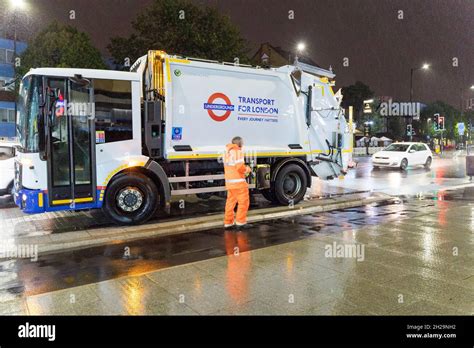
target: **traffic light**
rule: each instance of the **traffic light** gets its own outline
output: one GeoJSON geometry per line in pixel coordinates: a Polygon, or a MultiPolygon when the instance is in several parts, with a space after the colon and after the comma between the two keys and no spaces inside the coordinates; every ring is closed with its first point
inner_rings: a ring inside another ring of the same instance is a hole
{"type": "Polygon", "coordinates": [[[365,137],[369,137],[370,135],[370,124],[366,123],[365,125],[364,123],[364,135],[365,137]]]}
{"type": "Polygon", "coordinates": [[[439,114],[434,114],[433,120],[434,126],[434,130],[437,131],[439,130],[439,116],[440,118],[439,114]]]}
{"type": "Polygon", "coordinates": [[[439,126],[439,130],[445,130],[445,118],[444,116],[440,116],[439,119],[439,123],[438,121],[439,126]]]}
{"type": "Polygon", "coordinates": [[[411,136],[412,134],[412,128],[413,130],[412,124],[407,124],[407,136],[411,136]]]}

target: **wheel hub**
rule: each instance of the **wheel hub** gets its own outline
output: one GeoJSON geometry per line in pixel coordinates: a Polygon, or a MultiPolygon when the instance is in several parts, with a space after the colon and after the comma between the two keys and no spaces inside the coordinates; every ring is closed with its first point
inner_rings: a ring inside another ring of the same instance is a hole
{"type": "Polygon", "coordinates": [[[300,190],[301,186],[301,180],[299,176],[295,174],[291,173],[289,174],[288,174],[284,180],[283,184],[283,188],[284,192],[288,197],[292,197],[296,195],[300,190]]]}
{"type": "Polygon", "coordinates": [[[129,212],[133,212],[137,210],[142,206],[143,200],[143,196],[141,192],[138,188],[134,187],[127,187],[119,192],[117,196],[117,205],[124,211],[129,212]]]}

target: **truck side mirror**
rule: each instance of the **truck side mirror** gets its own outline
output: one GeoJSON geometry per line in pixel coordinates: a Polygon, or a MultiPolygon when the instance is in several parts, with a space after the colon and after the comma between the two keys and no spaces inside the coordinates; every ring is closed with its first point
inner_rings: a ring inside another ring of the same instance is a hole
{"type": "Polygon", "coordinates": [[[70,81],[73,83],[78,85],[84,88],[90,88],[91,86],[91,81],[85,78],[82,75],[78,74],[77,74],[73,76],[75,77],[70,77],[69,80],[70,81]]]}

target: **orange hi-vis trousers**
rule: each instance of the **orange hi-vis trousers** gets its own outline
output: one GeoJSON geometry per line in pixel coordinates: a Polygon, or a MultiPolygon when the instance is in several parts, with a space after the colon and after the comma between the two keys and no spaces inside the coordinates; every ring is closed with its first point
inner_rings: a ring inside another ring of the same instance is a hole
{"type": "Polygon", "coordinates": [[[225,209],[225,215],[224,224],[234,224],[234,210],[237,204],[237,213],[235,219],[236,224],[245,224],[247,221],[247,214],[249,207],[250,202],[249,195],[249,190],[247,186],[245,187],[227,190],[227,199],[225,209]]]}

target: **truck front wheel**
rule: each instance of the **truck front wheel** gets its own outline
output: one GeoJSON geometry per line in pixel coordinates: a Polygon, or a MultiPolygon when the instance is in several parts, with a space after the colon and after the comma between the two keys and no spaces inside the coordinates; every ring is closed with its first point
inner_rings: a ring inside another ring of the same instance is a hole
{"type": "Polygon", "coordinates": [[[107,187],[103,209],[104,213],[117,224],[131,225],[144,223],[155,214],[158,204],[158,191],[156,186],[152,180],[143,174],[134,172],[129,172],[121,175],[113,180],[107,187]]]}
{"type": "Polygon", "coordinates": [[[273,191],[276,199],[281,205],[295,204],[302,200],[307,190],[307,179],[306,174],[300,166],[296,164],[289,164],[281,169],[278,173],[275,179],[273,191]]]}

